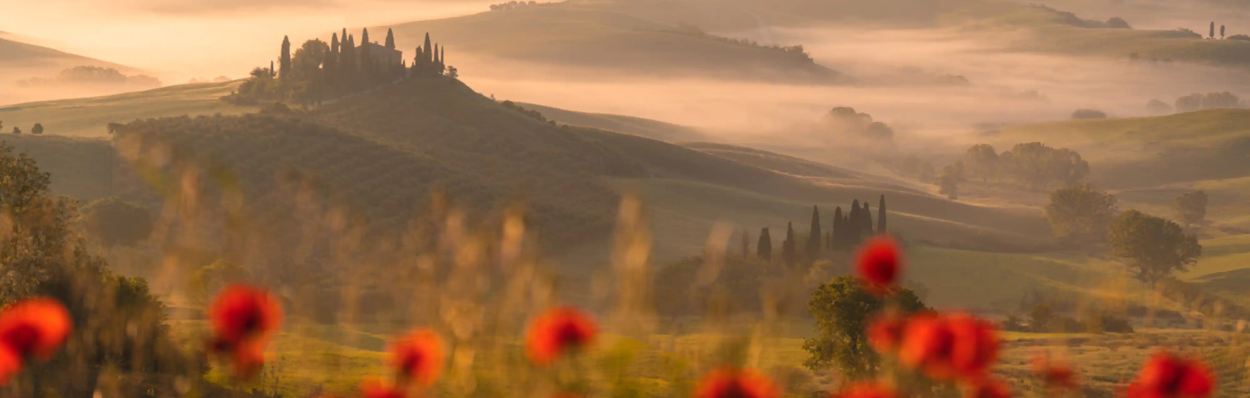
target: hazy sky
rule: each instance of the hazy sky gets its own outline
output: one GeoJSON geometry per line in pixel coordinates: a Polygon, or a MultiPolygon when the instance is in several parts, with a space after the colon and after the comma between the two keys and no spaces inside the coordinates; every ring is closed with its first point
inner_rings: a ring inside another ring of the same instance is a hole
{"type": "Polygon", "coordinates": [[[69,52],[150,70],[167,79],[167,83],[181,82],[195,76],[212,77],[224,74],[234,77],[243,77],[253,66],[257,66],[276,56],[282,35],[287,34],[297,43],[314,36],[325,36],[341,28],[446,17],[486,11],[491,1],[456,0],[184,0],[0,0],[0,30],[32,38],[34,42],[69,52]]]}

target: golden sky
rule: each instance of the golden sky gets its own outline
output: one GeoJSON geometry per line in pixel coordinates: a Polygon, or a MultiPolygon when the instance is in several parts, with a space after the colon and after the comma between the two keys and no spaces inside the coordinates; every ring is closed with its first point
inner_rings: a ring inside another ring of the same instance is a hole
{"type": "Polygon", "coordinates": [[[276,56],[283,35],[290,35],[295,44],[312,37],[327,36],[338,29],[445,17],[487,11],[490,1],[472,0],[208,0],[0,0],[0,30],[26,37],[31,42],[69,52],[148,70],[170,82],[179,82],[193,77],[244,76],[254,66],[265,64],[276,56]]]}

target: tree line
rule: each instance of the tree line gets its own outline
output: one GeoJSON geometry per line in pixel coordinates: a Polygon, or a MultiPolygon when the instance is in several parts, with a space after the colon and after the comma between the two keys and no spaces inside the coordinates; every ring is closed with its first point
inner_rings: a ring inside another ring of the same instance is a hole
{"type": "Polygon", "coordinates": [[[324,100],[361,92],[402,79],[445,75],[458,79],[458,71],[445,63],[445,48],[431,42],[428,32],[423,46],[417,46],[411,67],[396,46],[393,32],[389,28],[383,45],[371,41],[366,27],[362,32],[358,46],[355,37],[346,31],[333,33],[329,44],[317,39],[308,40],[292,53],[289,37],[284,37],[276,69],[272,60],[268,68],[260,67],[254,68],[249,77],[237,90],[223,100],[239,104],[255,104],[265,101],[293,101],[305,103],[319,103],[324,100]]]}
{"type": "MultiPolygon", "coordinates": [[[[878,213],[875,224],[868,201],[861,202],[857,199],[852,202],[849,211],[844,212],[841,206],[835,208],[829,230],[824,231],[818,206],[813,206],[809,230],[801,248],[792,223],[788,223],[785,237],[782,242],[781,259],[786,265],[792,267],[804,263],[810,263],[818,259],[825,253],[836,251],[846,251],[858,247],[865,239],[888,231],[887,212],[885,196],[881,195],[879,199],[878,213]]],[[[743,257],[755,257],[767,262],[773,261],[773,240],[769,227],[761,228],[753,255],[751,251],[749,232],[742,231],[741,252],[743,257]]]]}
{"type": "Polygon", "coordinates": [[[978,144],[969,148],[951,171],[956,180],[968,177],[980,179],[984,184],[992,181],[1017,183],[1028,189],[1041,191],[1057,185],[1066,186],[1079,182],[1090,174],[1090,166],[1077,152],[1066,148],[1052,148],[1039,142],[1016,144],[1011,150],[999,153],[990,144],[978,144]]]}

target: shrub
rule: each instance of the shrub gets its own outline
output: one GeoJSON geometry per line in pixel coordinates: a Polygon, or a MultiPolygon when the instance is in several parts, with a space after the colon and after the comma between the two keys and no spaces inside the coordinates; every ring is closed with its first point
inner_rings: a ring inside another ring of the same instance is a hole
{"type": "Polygon", "coordinates": [[[1228,37],[1229,40],[1250,41],[1250,36],[1243,34],[1237,34],[1239,35],[1235,35],[1228,37]]]}
{"type": "Polygon", "coordinates": [[[1108,118],[1104,112],[1098,110],[1088,109],[1078,109],[1072,113],[1071,118],[1075,120],[1102,119],[1108,118]]]}

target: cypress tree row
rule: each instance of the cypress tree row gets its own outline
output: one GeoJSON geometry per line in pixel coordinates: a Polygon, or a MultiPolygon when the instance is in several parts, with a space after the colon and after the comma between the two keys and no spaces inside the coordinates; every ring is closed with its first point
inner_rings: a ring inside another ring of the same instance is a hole
{"type": "Polygon", "coordinates": [[[886,208],[885,195],[880,196],[878,211],[879,213],[878,217],[877,234],[884,234],[888,232],[887,225],[887,212],[886,208]]]}
{"type": "Polygon", "coordinates": [[[772,250],[771,239],[768,228],[762,228],[759,239],[757,243],[757,256],[766,261],[771,261],[771,256],[772,250]]]}
{"type": "Polygon", "coordinates": [[[814,205],[811,220],[809,235],[806,243],[806,247],[808,258],[813,260],[819,257],[821,250],[821,240],[824,235],[821,229],[821,222],[818,207],[814,205]]]}

